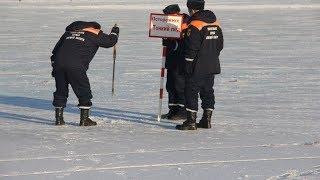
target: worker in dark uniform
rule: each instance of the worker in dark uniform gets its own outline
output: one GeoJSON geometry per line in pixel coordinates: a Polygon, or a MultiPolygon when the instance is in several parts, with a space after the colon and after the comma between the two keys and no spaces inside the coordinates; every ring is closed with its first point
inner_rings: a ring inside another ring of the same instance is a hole
{"type": "Polygon", "coordinates": [[[187,6],[191,16],[186,35],[184,39],[185,53],[185,57],[186,87],[185,89],[186,99],[187,120],[181,125],[177,125],[176,128],[180,130],[196,130],[197,128],[211,128],[211,118],[215,103],[215,99],[213,87],[215,75],[221,73],[219,57],[220,53],[223,48],[223,36],[222,31],[214,13],[208,10],[204,10],[205,0],[187,0],[187,6]],[[196,122],[198,107],[198,93],[202,101],[203,117],[197,125],[196,122]]]}
{"type": "Polygon", "coordinates": [[[119,31],[119,27],[113,27],[110,34],[103,33],[99,24],[95,22],[76,21],[69,25],[64,33],[52,51],[51,61],[53,69],[52,74],[56,82],[56,90],[53,95],[54,95],[53,106],[55,107],[56,119],[55,125],[64,125],[65,123],[63,117],[63,110],[66,106],[69,91],[68,86],[70,84],[79,101],[78,107],[80,108],[80,126],[92,126],[98,124],[89,118],[90,107],[93,105],[91,101],[92,97],[90,85],[86,72],[89,68],[89,64],[100,47],[108,48],[113,46],[117,43],[119,31]]]}
{"type": "MultiPolygon", "coordinates": [[[[185,98],[185,92],[184,94],[185,84],[184,63],[183,46],[182,48],[183,40],[182,42],[183,37],[180,39],[168,39],[164,38],[162,42],[163,46],[167,46],[167,53],[165,66],[167,70],[167,76],[166,89],[168,93],[168,102],[169,112],[161,117],[166,119],[173,120],[186,119],[185,98]]],[[[173,4],[168,6],[163,10],[164,14],[175,15],[180,15],[180,9],[177,4],[173,4]]],[[[186,29],[189,16],[186,14],[182,14],[183,18],[182,31],[186,29]]]]}

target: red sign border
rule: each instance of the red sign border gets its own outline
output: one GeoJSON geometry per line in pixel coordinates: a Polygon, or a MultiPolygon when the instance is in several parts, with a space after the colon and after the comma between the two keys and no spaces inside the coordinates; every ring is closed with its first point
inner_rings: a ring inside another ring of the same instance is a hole
{"type": "MultiPolygon", "coordinates": [[[[151,25],[152,17],[153,15],[168,16],[177,16],[181,17],[182,21],[183,21],[183,15],[173,14],[171,15],[170,13],[169,15],[157,13],[151,13],[149,19],[149,27],[148,25],[149,29],[149,37],[154,38],[160,38],[175,39],[180,39],[181,37],[181,33],[179,38],[170,37],[158,36],[151,36],[151,25]]],[[[182,29],[182,26],[183,22],[182,22],[180,26],[180,29],[182,29]]]]}

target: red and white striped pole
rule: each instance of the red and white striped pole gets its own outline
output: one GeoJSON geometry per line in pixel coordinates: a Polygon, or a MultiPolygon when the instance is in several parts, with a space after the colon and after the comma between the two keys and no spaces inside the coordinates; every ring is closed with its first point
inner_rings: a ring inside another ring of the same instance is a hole
{"type": "Polygon", "coordinates": [[[162,105],[163,95],[164,83],[165,67],[166,58],[167,54],[167,47],[165,46],[163,46],[162,51],[162,64],[161,68],[160,85],[160,89],[159,102],[158,117],[157,119],[160,123],[162,111],[162,105]]]}

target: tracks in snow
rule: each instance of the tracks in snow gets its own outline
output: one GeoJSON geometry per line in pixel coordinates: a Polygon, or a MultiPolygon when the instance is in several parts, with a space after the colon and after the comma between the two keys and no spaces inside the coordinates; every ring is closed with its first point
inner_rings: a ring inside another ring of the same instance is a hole
{"type": "Polygon", "coordinates": [[[175,149],[155,150],[139,150],[126,152],[114,153],[101,153],[83,154],[77,155],[57,156],[47,156],[20,158],[4,159],[0,159],[0,162],[6,162],[23,161],[40,160],[49,159],[53,159],[74,158],[82,157],[103,156],[109,156],[120,155],[137,154],[150,153],[154,153],[169,152],[167,153],[173,152],[194,151],[207,151],[221,149],[228,149],[249,148],[279,148],[284,147],[305,146],[311,146],[318,145],[320,142],[316,141],[317,142],[305,143],[301,143],[281,144],[266,144],[256,145],[236,146],[225,146],[210,148],[200,147],[202,148],[187,148],[175,149]]]}
{"type": "Polygon", "coordinates": [[[273,176],[269,178],[266,179],[269,180],[279,180],[283,179],[303,177],[315,175],[320,175],[320,165],[316,166],[315,165],[312,169],[306,170],[302,172],[300,172],[297,170],[289,170],[285,173],[281,175],[275,176],[273,176]]]}
{"type": "Polygon", "coordinates": [[[4,174],[0,174],[0,177],[11,177],[22,176],[37,175],[58,174],[64,173],[85,172],[91,171],[112,170],[126,169],[141,168],[145,168],[164,167],[177,166],[204,165],[212,164],[225,163],[233,163],[254,162],[272,161],[276,161],[283,160],[281,161],[295,160],[301,160],[316,159],[320,159],[320,156],[311,156],[307,157],[297,157],[275,158],[269,158],[251,159],[247,159],[241,160],[243,159],[225,160],[206,161],[184,162],[171,163],[149,164],[133,165],[113,166],[115,167],[109,166],[102,167],[72,168],[64,170],[54,171],[41,171],[26,173],[20,173],[4,174]]]}

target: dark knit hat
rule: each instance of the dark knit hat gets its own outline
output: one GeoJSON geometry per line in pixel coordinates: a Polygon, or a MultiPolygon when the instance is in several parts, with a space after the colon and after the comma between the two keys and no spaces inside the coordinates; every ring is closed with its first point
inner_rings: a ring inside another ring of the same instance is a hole
{"type": "Polygon", "coordinates": [[[189,9],[198,10],[202,10],[204,9],[205,1],[203,0],[188,0],[187,2],[187,6],[189,9]]]}
{"type": "Polygon", "coordinates": [[[173,14],[181,12],[180,11],[179,5],[177,4],[173,4],[168,6],[164,9],[163,10],[164,14],[173,14]]]}
{"type": "Polygon", "coordinates": [[[101,25],[99,23],[95,22],[78,21],[77,21],[76,21],[72,23],[66,27],[66,31],[73,31],[82,30],[82,29],[91,27],[97,29],[101,29],[101,25]]]}

